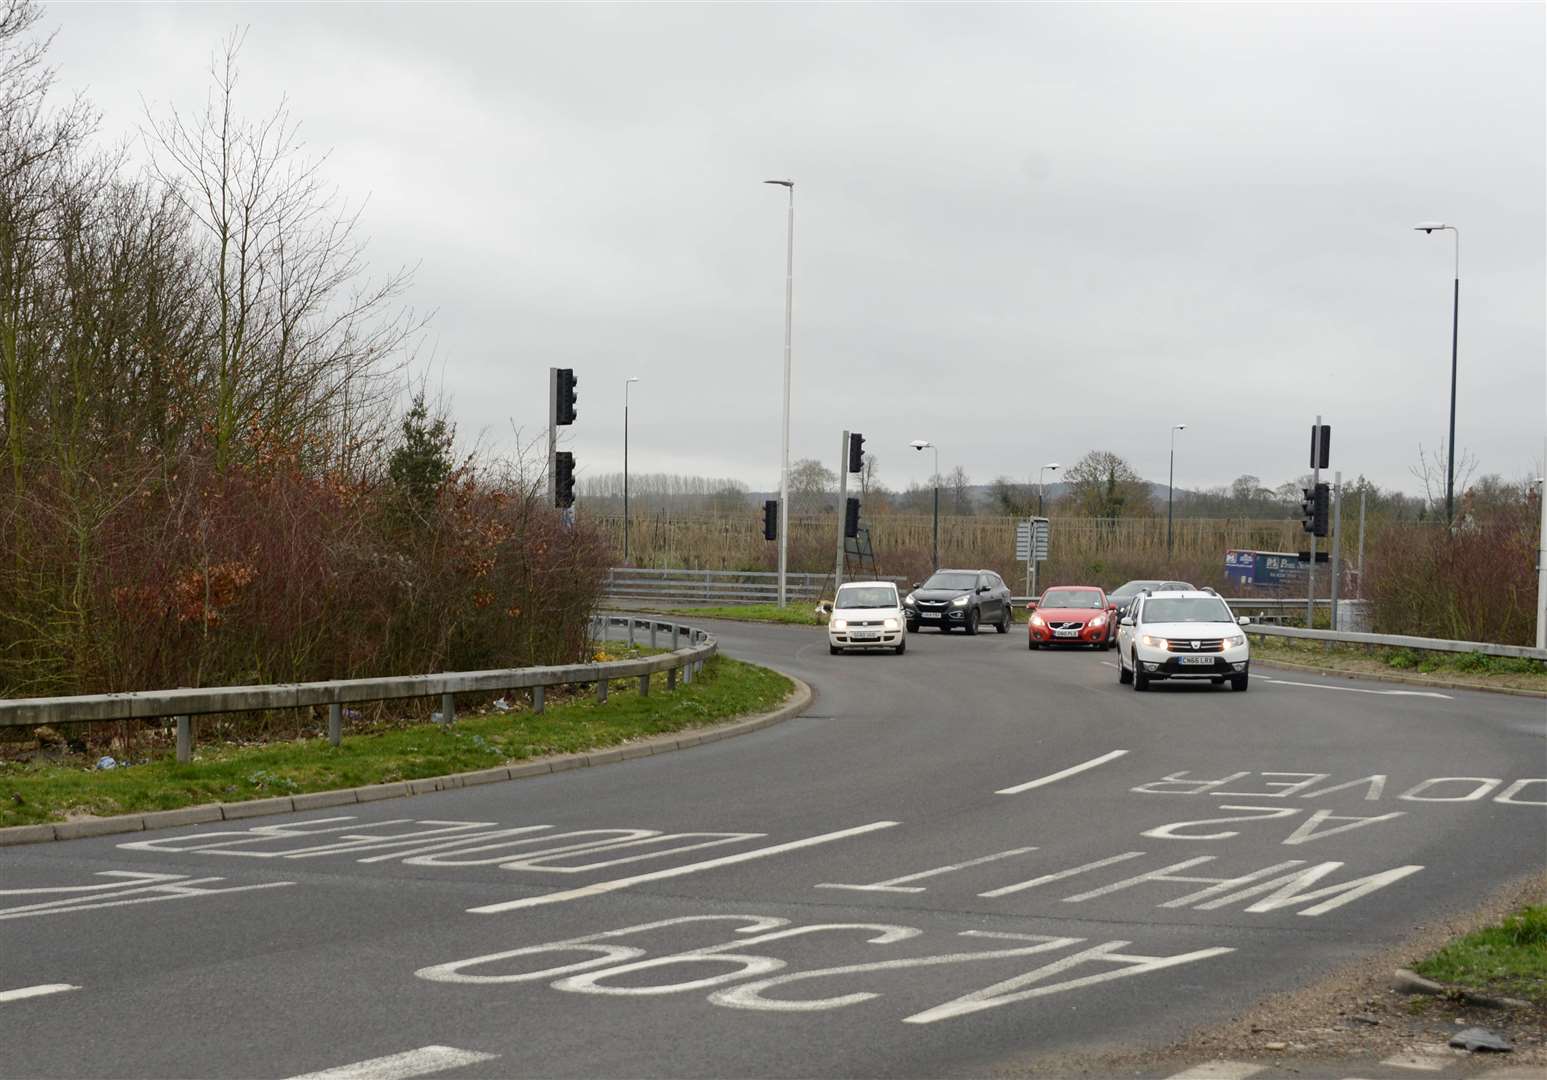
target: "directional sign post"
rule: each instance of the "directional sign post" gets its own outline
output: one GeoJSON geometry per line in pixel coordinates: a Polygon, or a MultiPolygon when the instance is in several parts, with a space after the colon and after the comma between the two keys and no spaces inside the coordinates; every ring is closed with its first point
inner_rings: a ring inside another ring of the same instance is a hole
{"type": "Polygon", "coordinates": [[[1035,585],[1037,570],[1036,562],[1047,560],[1049,545],[1048,519],[1037,517],[1024,520],[1017,523],[1016,543],[1016,559],[1026,563],[1026,587],[1028,596],[1035,595],[1035,585]]]}

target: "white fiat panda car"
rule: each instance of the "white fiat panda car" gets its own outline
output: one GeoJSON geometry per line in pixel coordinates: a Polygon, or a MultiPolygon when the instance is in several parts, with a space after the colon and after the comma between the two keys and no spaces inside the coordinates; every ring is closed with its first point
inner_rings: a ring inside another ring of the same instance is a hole
{"type": "Polygon", "coordinates": [[[835,655],[849,649],[889,649],[900,655],[906,650],[905,622],[897,587],[889,581],[849,582],[838,589],[828,623],[830,653],[835,655]]]}

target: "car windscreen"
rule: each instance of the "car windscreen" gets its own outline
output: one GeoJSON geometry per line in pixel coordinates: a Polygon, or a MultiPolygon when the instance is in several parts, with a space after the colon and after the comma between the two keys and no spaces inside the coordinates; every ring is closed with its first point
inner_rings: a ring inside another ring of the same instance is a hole
{"type": "Polygon", "coordinates": [[[1102,607],[1100,593],[1092,590],[1051,589],[1044,595],[1039,606],[1054,609],[1098,609],[1102,607]]]}
{"type": "Polygon", "coordinates": [[[939,573],[932,576],[923,584],[922,588],[929,589],[956,590],[971,590],[976,587],[977,575],[972,573],[939,573]]]}
{"type": "Polygon", "coordinates": [[[1226,606],[1220,599],[1198,597],[1194,598],[1152,598],[1144,605],[1142,618],[1147,623],[1216,623],[1233,621],[1226,606]]]}
{"type": "Polygon", "coordinates": [[[897,596],[894,588],[889,586],[846,586],[839,589],[834,607],[841,609],[872,608],[894,608],[898,606],[897,596]]]}

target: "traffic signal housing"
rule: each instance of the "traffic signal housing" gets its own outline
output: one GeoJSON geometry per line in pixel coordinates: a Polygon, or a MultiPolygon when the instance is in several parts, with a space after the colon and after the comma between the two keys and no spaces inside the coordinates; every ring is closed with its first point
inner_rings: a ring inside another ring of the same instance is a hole
{"type": "Polygon", "coordinates": [[[557,368],[556,424],[561,426],[573,424],[578,416],[576,407],[578,379],[572,369],[557,368]]]}
{"type": "Polygon", "coordinates": [[[763,532],[765,540],[772,541],[778,538],[778,500],[770,499],[765,501],[763,509],[764,518],[763,523],[763,532]]]}
{"type": "Polygon", "coordinates": [[[575,500],[575,465],[573,453],[566,451],[560,451],[555,454],[554,469],[554,489],[555,507],[565,509],[573,507],[575,500]]]}
{"type": "Polygon", "coordinates": [[[1302,498],[1300,503],[1302,514],[1302,530],[1307,533],[1313,532],[1314,516],[1314,492],[1312,488],[1302,487],[1302,498]]]}
{"type": "Polygon", "coordinates": [[[849,437],[848,462],[848,472],[853,473],[858,473],[862,471],[863,465],[863,452],[864,436],[859,433],[851,433],[849,437]]]}
{"type": "Polygon", "coordinates": [[[858,536],[860,508],[860,500],[855,497],[847,497],[845,511],[844,534],[845,538],[854,538],[858,536]]]}
{"type": "Polygon", "coordinates": [[[1316,537],[1325,537],[1329,535],[1330,506],[1330,489],[1328,484],[1324,482],[1316,485],[1314,495],[1312,531],[1316,537]]]}

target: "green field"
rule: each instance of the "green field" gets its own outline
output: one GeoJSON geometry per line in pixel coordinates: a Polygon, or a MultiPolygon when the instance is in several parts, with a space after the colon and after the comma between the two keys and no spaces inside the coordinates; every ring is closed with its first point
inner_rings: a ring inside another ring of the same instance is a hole
{"type": "Polygon", "coordinates": [[[91,767],[91,758],[44,763],[0,760],[0,826],[42,823],[82,814],[99,816],[170,809],[210,802],[228,802],[422,778],[490,767],[547,755],[603,748],[658,734],[704,726],[776,708],[792,690],[791,681],[776,672],[719,656],[707,661],[700,677],[667,693],[664,674],[653,677],[650,695],[639,697],[635,678],[613,681],[606,704],[598,704],[591,692],[563,698],[551,694],[543,715],[532,714],[525,704],[507,711],[460,712],[454,724],[382,725],[379,729],[346,736],[338,748],[318,738],[256,746],[209,742],[198,744],[192,763],[179,765],[165,749],[144,762],[101,772],[91,767]]]}
{"type": "Polygon", "coordinates": [[[783,608],[773,604],[753,604],[671,609],[666,613],[679,616],[794,625],[826,626],[828,616],[815,613],[813,604],[808,601],[796,601],[783,608]]]}
{"type": "Polygon", "coordinates": [[[1416,971],[1427,978],[1443,983],[1528,1000],[1547,1007],[1547,906],[1527,906],[1495,926],[1482,929],[1452,942],[1417,965],[1416,971]]]}

